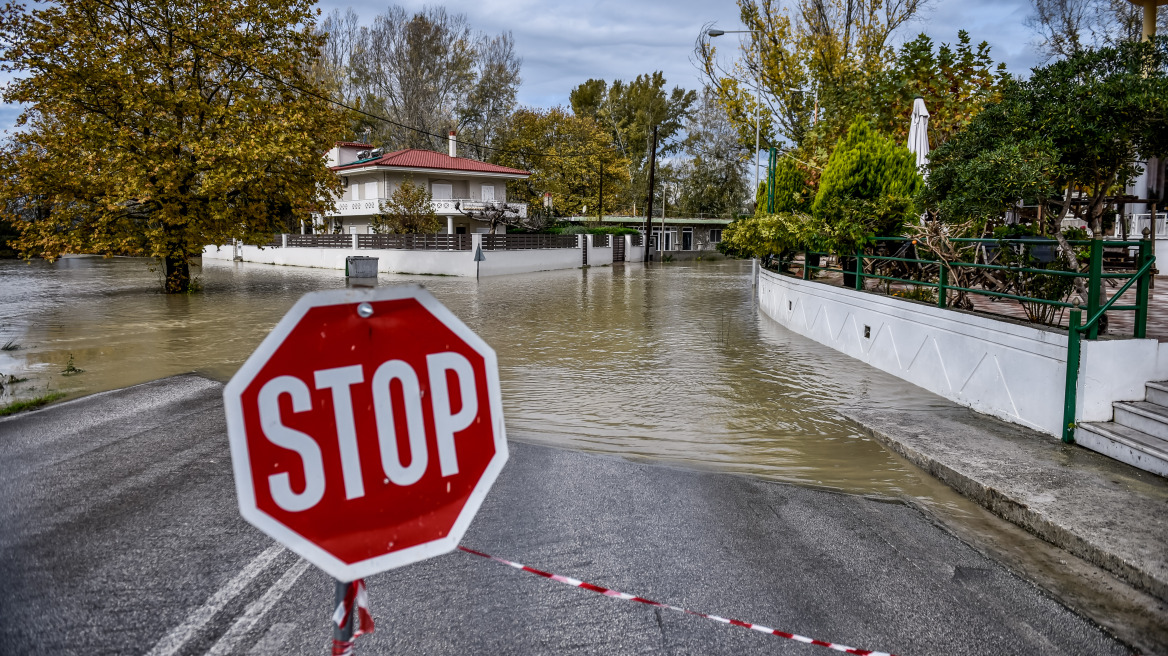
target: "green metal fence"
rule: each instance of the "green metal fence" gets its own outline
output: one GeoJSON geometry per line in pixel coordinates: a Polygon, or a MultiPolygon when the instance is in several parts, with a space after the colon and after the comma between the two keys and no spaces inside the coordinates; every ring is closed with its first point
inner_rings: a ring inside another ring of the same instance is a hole
{"type": "MultiPolygon", "coordinates": [[[[871,279],[935,289],[937,294],[936,305],[940,308],[949,307],[949,293],[959,292],[1047,305],[1069,309],[1066,383],[1062,440],[1073,444],[1076,418],[1076,397],[1082,338],[1095,339],[1099,336],[1099,325],[1104,313],[1111,311],[1134,311],[1132,337],[1144,338],[1146,334],[1150,288],[1154,262],[1150,240],[1146,234],[1145,239],[1134,241],[1075,240],[1068,242],[1072,247],[1085,248],[1088,253],[1086,272],[1041,269],[1032,267],[905,257],[858,252],[848,257],[854,261],[845,273],[855,275],[855,290],[865,290],[865,281],[871,279]],[[1007,273],[1057,276],[1085,279],[1087,290],[1086,309],[1087,321],[1082,323],[1082,309],[1076,304],[1059,299],[1034,297],[991,290],[951,285],[947,275],[950,269],[963,267],[999,270],[1007,273]],[[865,272],[865,264],[882,261],[914,264],[923,267],[937,266],[936,280],[923,280],[884,275],[874,272],[865,272]],[[1126,271],[1104,272],[1104,246],[1137,251],[1134,269],[1126,271]],[[1104,304],[1104,285],[1106,280],[1127,280],[1104,304]],[[1134,285],[1136,286],[1136,301],[1134,305],[1120,305],[1116,302],[1134,285]]],[[[1025,247],[1039,245],[1057,248],[1058,242],[1050,239],[955,239],[951,242],[992,244],[1000,248],[1025,247]]],[[[843,270],[818,263],[829,253],[804,251],[803,280],[809,280],[813,271],[843,270]]],[[[880,238],[884,243],[911,242],[911,238],[880,238]]]]}

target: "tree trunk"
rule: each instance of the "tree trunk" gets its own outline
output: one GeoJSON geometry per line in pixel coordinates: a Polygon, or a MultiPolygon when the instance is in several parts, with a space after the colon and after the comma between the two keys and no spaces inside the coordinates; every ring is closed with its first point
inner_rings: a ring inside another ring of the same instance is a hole
{"type": "MultiPolygon", "coordinates": [[[[1061,224],[1071,209],[1071,191],[1074,186],[1068,186],[1066,199],[1062,208],[1054,223],[1054,234],[1059,244],[1059,249],[1073,272],[1081,273],[1082,269],[1073,249],[1062,232],[1061,224]]],[[[1080,276],[1076,276],[1072,280],[1081,304],[1085,303],[1088,295],[1087,285],[1080,276]]]]}
{"type": "Polygon", "coordinates": [[[164,257],[165,276],[164,289],[167,294],[184,293],[190,291],[190,274],[189,263],[185,255],[172,255],[164,257]]]}

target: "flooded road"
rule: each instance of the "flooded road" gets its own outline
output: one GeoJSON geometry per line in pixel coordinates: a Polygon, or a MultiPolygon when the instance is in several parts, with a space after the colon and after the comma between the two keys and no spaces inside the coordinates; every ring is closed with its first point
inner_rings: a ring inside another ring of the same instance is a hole
{"type": "MultiPolygon", "coordinates": [[[[784,329],[758,312],[753,300],[749,262],[724,261],[620,266],[474,279],[382,274],[378,283],[420,282],[498,351],[509,437],[524,441],[748,474],[854,492],[912,496],[954,512],[964,505],[958,495],[889,452],[832,410],[841,405],[926,411],[946,401],[784,329]]],[[[226,381],[292,304],[305,292],[346,286],[340,271],[211,262],[199,272],[203,292],[184,296],[163,295],[149,259],[66,258],[57,263],[0,261],[0,344],[19,348],[0,351],[0,373],[27,381],[6,385],[0,403],[57,391],[77,395],[113,389],[191,370],[226,381]],[[84,373],[64,375],[70,359],[84,373]]]]}

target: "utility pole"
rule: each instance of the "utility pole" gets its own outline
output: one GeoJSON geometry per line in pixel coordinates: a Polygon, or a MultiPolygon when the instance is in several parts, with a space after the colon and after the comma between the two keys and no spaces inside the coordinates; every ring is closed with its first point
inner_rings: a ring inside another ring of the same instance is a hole
{"type": "MultiPolygon", "coordinates": [[[[650,261],[650,244],[652,233],[652,212],[654,196],[655,174],[655,163],[657,139],[657,127],[655,124],[653,127],[650,157],[650,167],[648,185],[646,212],[646,231],[644,243],[644,262],[650,261]]],[[[664,223],[662,223],[662,236],[663,238],[664,223]]],[[[658,245],[660,248],[660,239],[658,245]]]]}
{"type": "Polygon", "coordinates": [[[598,216],[598,224],[603,226],[603,180],[604,170],[603,168],[604,164],[602,155],[599,174],[599,195],[597,208],[598,216]]]}

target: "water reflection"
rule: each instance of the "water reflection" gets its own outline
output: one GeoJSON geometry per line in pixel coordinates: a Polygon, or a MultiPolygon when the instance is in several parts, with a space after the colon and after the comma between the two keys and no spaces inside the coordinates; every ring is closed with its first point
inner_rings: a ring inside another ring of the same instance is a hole
{"type": "MultiPolygon", "coordinates": [[[[382,275],[378,283],[420,282],[498,350],[508,431],[512,438],[572,448],[683,463],[853,491],[911,495],[935,500],[939,486],[863,435],[831,409],[843,404],[922,410],[943,403],[940,399],[783,329],[757,311],[751,291],[749,262],[694,262],[646,268],[630,265],[481,279],[382,275]]],[[[30,380],[7,387],[0,402],[56,390],[77,394],[112,389],[190,370],[227,380],[286,311],[304,292],[346,286],[340,271],[211,262],[200,271],[204,292],[187,296],[159,294],[158,275],[144,259],[67,258],[55,264],[0,261],[0,345],[14,339],[21,349],[0,352],[0,372],[30,380]],[[68,377],[61,374],[71,354],[84,374],[68,377]]]]}

